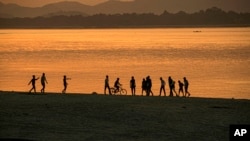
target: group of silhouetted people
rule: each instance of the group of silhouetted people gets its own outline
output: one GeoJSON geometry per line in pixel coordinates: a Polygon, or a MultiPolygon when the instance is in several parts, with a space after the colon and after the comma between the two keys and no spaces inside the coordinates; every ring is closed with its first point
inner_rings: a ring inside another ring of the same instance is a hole
{"type": "MultiPolygon", "coordinates": [[[[33,75],[32,78],[28,84],[28,85],[32,84],[32,87],[29,92],[30,93],[31,93],[33,89],[34,93],[36,93],[36,82],[39,78],[40,77],[36,78],[35,75],[33,75]]],[[[48,82],[46,78],[45,73],[43,73],[41,77],[41,84],[42,86],[41,93],[45,93],[45,87],[47,83],[48,85],[48,82]]],[[[67,84],[68,86],[67,80],[69,80],[71,79],[66,77],[68,76],[64,75],[63,78],[63,83],[64,89],[63,87],[62,93],[65,94],[67,89],[67,84]]]]}
{"type": "Polygon", "coordinates": [[[178,80],[179,88],[178,95],[175,89],[175,82],[171,77],[170,75],[168,79],[170,92],[169,96],[173,96],[175,95],[173,94],[174,92],[177,97],[179,97],[181,92],[184,98],[185,97],[189,97],[191,95],[188,90],[189,84],[188,79],[187,81],[186,77],[183,78],[184,82],[183,84],[180,80],[178,80]],[[184,86],[184,90],[183,92],[183,88],[184,86]]]}
{"type": "Polygon", "coordinates": [[[151,93],[153,97],[153,93],[151,89],[152,87],[152,81],[149,75],[148,77],[147,75],[146,80],[144,77],[142,81],[142,87],[141,85],[142,91],[142,96],[144,91],[146,92],[146,96],[150,96],[151,93]]]}
{"type": "MultiPolygon", "coordinates": [[[[179,89],[178,93],[176,92],[175,87],[175,81],[169,75],[168,79],[169,89],[170,90],[169,95],[171,97],[173,97],[175,92],[175,96],[179,97],[182,92],[182,94],[183,97],[188,97],[191,95],[188,90],[189,84],[188,80],[187,80],[185,76],[183,79],[183,83],[179,80],[178,79],[179,89]]],[[[152,91],[152,81],[150,77],[150,76],[145,77],[147,78],[143,78],[141,86],[142,91],[141,93],[142,97],[144,92],[146,93],[146,96],[154,95],[152,91]]],[[[136,84],[134,76],[132,76],[130,81],[130,85],[132,96],[135,96],[136,88],[136,84]]],[[[160,87],[160,91],[159,95],[160,97],[163,91],[164,95],[165,96],[166,96],[166,92],[165,87],[166,83],[165,81],[161,76],[160,78],[160,83],[161,83],[160,87]]],[[[109,81],[109,77],[107,74],[106,76],[104,88],[104,93],[106,96],[106,92],[107,88],[109,92],[109,95],[112,95],[110,90],[109,81]]],[[[114,84],[114,88],[118,90],[121,85],[119,81],[120,80],[118,77],[114,84]]]]}
{"type": "MultiPolygon", "coordinates": [[[[135,96],[136,90],[136,83],[134,77],[135,76],[132,76],[130,81],[130,85],[131,91],[132,96],[135,96]]],[[[104,88],[104,93],[106,96],[106,91],[108,88],[109,95],[113,95],[111,93],[109,82],[109,77],[107,74],[105,80],[104,85],[105,83],[104,88]]],[[[115,92],[118,91],[119,91],[119,90],[122,85],[119,81],[121,79],[119,78],[118,77],[114,83],[115,92]]]]}
{"type": "MultiPolygon", "coordinates": [[[[170,90],[169,95],[170,97],[174,96],[174,92],[177,97],[181,96],[180,95],[181,92],[183,97],[188,97],[191,95],[188,90],[189,84],[188,80],[187,80],[185,76],[183,79],[183,83],[179,80],[178,79],[179,89],[178,93],[176,92],[175,87],[175,81],[169,75],[168,79],[169,89],[170,90]]],[[[143,78],[141,87],[142,91],[141,93],[142,97],[144,92],[146,93],[146,96],[154,95],[152,91],[152,81],[149,75],[145,78],[143,78]]],[[[134,76],[132,76],[130,81],[130,85],[132,97],[136,95],[136,82],[134,76]]],[[[28,85],[32,84],[32,87],[29,92],[30,94],[32,91],[33,90],[35,94],[36,92],[36,82],[39,78],[40,77],[36,78],[34,74],[32,77],[32,78],[28,84],[28,85]]],[[[42,86],[41,93],[45,93],[45,87],[48,82],[46,78],[45,73],[44,72],[41,77],[41,84],[42,86]]],[[[164,95],[165,96],[166,96],[166,92],[165,87],[166,83],[162,77],[160,77],[160,83],[161,83],[160,87],[160,91],[159,95],[160,97],[163,91],[164,95]]],[[[109,83],[109,77],[110,76],[106,75],[104,89],[104,93],[106,96],[106,91],[108,88],[109,95],[112,95],[109,83]]],[[[67,84],[68,86],[67,80],[69,80],[72,78],[68,78],[65,74],[63,77],[63,83],[64,89],[63,87],[62,93],[65,94],[67,89],[67,84]]],[[[115,91],[117,91],[119,90],[121,86],[120,81],[119,83],[120,78],[117,78],[114,84],[115,91]]]]}

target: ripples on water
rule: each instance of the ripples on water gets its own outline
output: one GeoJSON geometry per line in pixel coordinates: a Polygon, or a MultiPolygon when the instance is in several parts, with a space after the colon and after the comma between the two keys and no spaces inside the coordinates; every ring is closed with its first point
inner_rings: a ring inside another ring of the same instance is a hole
{"type": "MultiPolygon", "coordinates": [[[[129,81],[131,76],[135,76],[137,84],[137,93],[141,95],[141,79],[149,75],[153,78],[153,92],[157,95],[159,94],[160,82],[159,77],[163,77],[167,81],[167,77],[171,75],[176,82],[186,76],[190,82],[190,89],[192,96],[201,97],[247,98],[250,99],[248,92],[250,91],[250,78],[249,73],[250,67],[249,63],[250,43],[250,28],[206,28],[198,29],[203,32],[196,33],[194,28],[179,28],[177,29],[105,29],[55,30],[2,30],[0,36],[0,63],[1,71],[0,90],[28,91],[30,87],[27,84],[33,74],[39,76],[45,71],[49,83],[46,90],[52,92],[60,92],[62,88],[62,76],[65,75],[72,78],[69,82],[68,92],[73,92],[90,93],[94,91],[98,93],[103,93],[103,87],[104,79],[106,74],[110,75],[110,84],[112,85],[117,77],[120,77],[121,81],[126,89],[129,89],[129,81]]],[[[40,91],[40,82],[38,81],[37,86],[40,91]]]]}

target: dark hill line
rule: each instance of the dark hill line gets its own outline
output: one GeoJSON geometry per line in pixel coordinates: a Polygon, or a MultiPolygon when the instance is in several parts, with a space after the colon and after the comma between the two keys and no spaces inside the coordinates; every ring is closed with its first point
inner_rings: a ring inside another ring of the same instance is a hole
{"type": "Polygon", "coordinates": [[[24,18],[0,18],[0,28],[102,28],[137,27],[177,27],[208,26],[250,26],[250,13],[237,13],[232,11],[226,12],[218,8],[214,7],[208,9],[204,11],[203,10],[190,14],[186,13],[182,11],[174,14],[166,11],[159,15],[151,13],[138,14],[134,13],[116,14],[109,15],[105,14],[99,14],[91,16],[73,15],[75,16],[59,16],[46,17],[24,18]]]}

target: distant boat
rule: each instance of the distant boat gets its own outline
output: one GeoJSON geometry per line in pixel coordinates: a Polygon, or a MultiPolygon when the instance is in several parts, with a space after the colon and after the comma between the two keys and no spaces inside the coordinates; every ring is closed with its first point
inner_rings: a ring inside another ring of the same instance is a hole
{"type": "Polygon", "coordinates": [[[203,32],[199,30],[194,30],[196,31],[192,31],[195,32],[203,32]]]}

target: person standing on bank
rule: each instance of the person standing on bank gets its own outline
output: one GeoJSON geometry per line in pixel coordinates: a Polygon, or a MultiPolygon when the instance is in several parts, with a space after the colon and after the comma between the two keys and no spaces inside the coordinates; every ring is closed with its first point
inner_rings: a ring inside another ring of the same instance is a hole
{"type": "Polygon", "coordinates": [[[146,96],[150,96],[150,92],[151,93],[153,97],[153,93],[151,89],[152,87],[152,81],[150,77],[151,76],[147,76],[146,81],[146,96]]]}
{"type": "Polygon", "coordinates": [[[68,86],[67,80],[71,80],[71,78],[67,78],[66,74],[65,76],[64,74],[63,81],[64,89],[62,91],[63,94],[65,94],[67,89],[67,84],[68,86]]]}
{"type": "Polygon", "coordinates": [[[172,89],[172,93],[173,91],[176,95],[176,97],[180,97],[179,96],[176,91],[175,88],[175,82],[172,78],[172,87],[171,85],[172,89]]]}
{"type": "Polygon", "coordinates": [[[165,96],[166,96],[165,87],[166,84],[162,77],[160,77],[161,85],[160,89],[160,93],[159,95],[160,97],[163,89],[164,95],[165,96]]]}
{"type": "Polygon", "coordinates": [[[41,93],[44,93],[45,91],[45,83],[48,84],[45,74],[44,72],[41,77],[41,84],[42,86],[41,93]]]}
{"type": "Polygon", "coordinates": [[[36,88],[35,84],[36,80],[40,79],[38,78],[40,77],[36,78],[35,75],[33,75],[33,76],[29,83],[28,84],[28,85],[32,84],[32,87],[29,92],[30,94],[33,89],[35,94],[36,92],[36,88]]]}
{"type": "Polygon", "coordinates": [[[172,97],[173,95],[173,86],[172,88],[173,84],[173,81],[171,77],[170,75],[168,79],[170,92],[169,96],[172,97]]]}
{"type": "Polygon", "coordinates": [[[182,78],[184,79],[184,89],[185,87],[184,91],[185,89],[184,94],[186,98],[188,94],[188,97],[191,95],[188,90],[189,84],[188,79],[187,81],[186,77],[182,78]]]}
{"type": "Polygon", "coordinates": [[[106,96],[106,89],[108,89],[109,93],[110,96],[111,94],[109,83],[109,76],[107,74],[106,76],[104,89],[104,93],[106,96]]]}
{"type": "Polygon", "coordinates": [[[179,97],[181,92],[184,98],[184,94],[183,87],[184,85],[180,80],[178,81],[179,85],[179,93],[178,91],[179,97]]]}
{"type": "Polygon", "coordinates": [[[130,85],[132,96],[135,96],[136,88],[136,83],[133,75],[130,81],[130,85]]]}
{"type": "Polygon", "coordinates": [[[144,90],[147,94],[147,88],[146,79],[144,77],[142,81],[142,87],[141,85],[142,91],[142,97],[143,95],[144,90]]]}

